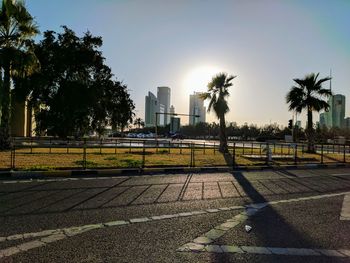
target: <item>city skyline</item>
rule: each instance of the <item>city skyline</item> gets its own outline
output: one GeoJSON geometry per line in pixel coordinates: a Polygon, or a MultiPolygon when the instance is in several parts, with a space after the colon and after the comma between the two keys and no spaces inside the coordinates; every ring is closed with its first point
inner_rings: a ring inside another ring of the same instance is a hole
{"type": "MultiPolygon", "coordinates": [[[[212,1],[146,1],[97,1],[93,0],[48,2],[43,0],[27,1],[28,10],[35,16],[41,31],[50,30],[61,31],[59,25],[67,25],[80,35],[89,29],[93,35],[102,36],[104,41],[102,50],[107,62],[112,68],[114,74],[128,86],[132,98],[136,105],[136,116],[144,117],[144,96],[147,91],[162,85],[172,87],[173,93],[172,102],[180,113],[188,113],[188,103],[181,103],[194,91],[206,91],[206,85],[216,73],[223,71],[237,76],[230,91],[229,104],[231,109],[226,118],[228,122],[264,124],[275,122],[285,126],[292,115],[285,102],[285,95],[293,84],[293,78],[300,78],[312,72],[319,73],[321,77],[328,76],[330,68],[332,69],[334,93],[341,93],[348,97],[350,93],[348,77],[350,65],[350,53],[347,48],[350,44],[349,12],[350,5],[349,1],[284,1],[279,2],[270,0],[260,1],[220,1],[221,14],[219,19],[207,19],[219,3],[212,1]]],[[[207,115],[207,122],[217,121],[213,113],[207,115]]],[[[306,112],[297,117],[305,123],[306,112]]],[[[346,116],[350,116],[350,104],[346,108],[346,116]]],[[[316,112],[313,118],[318,119],[316,112]]]]}

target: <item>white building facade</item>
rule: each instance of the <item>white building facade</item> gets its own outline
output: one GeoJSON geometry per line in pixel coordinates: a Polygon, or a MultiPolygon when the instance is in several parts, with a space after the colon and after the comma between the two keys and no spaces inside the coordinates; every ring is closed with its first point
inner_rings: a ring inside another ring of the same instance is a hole
{"type": "MultiPolygon", "coordinates": [[[[162,86],[157,88],[157,98],[160,105],[161,103],[164,107],[164,113],[170,113],[170,101],[171,91],[169,87],[162,86]]],[[[166,115],[162,114],[164,118],[164,120],[162,117],[162,121],[159,124],[159,125],[164,126],[170,123],[170,115],[166,115]]]]}
{"type": "Polygon", "coordinates": [[[193,93],[195,94],[190,95],[189,111],[189,115],[193,115],[189,117],[189,124],[191,125],[195,125],[200,122],[205,122],[206,120],[206,109],[204,106],[204,101],[200,96],[201,93],[197,92],[193,93]],[[198,117],[196,116],[192,116],[194,115],[198,115],[198,117]]]}

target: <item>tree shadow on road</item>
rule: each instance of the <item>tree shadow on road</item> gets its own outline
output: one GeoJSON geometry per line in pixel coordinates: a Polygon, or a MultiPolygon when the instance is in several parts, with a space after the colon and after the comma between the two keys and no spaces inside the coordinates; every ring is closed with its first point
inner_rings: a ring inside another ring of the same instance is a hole
{"type": "MultiPolygon", "coordinates": [[[[250,224],[253,228],[252,232],[246,235],[251,235],[250,244],[219,244],[222,245],[248,245],[260,247],[286,247],[309,248],[321,248],[319,243],[311,238],[307,233],[301,232],[287,222],[285,218],[276,211],[271,205],[267,205],[267,206],[251,217],[244,224],[250,224]]],[[[264,203],[268,201],[253,185],[245,176],[241,171],[232,171],[232,175],[242,188],[246,194],[251,199],[251,203],[264,203]]],[[[267,258],[263,255],[256,255],[254,262],[280,262],[287,262],[295,260],[299,262],[297,257],[291,257],[272,255],[267,258]]],[[[212,262],[234,262],[234,257],[228,254],[224,253],[222,254],[212,254],[211,257],[212,262]]],[[[340,259],[334,258],[318,257],[320,256],[310,257],[310,256],[303,259],[299,256],[299,260],[302,260],[316,262],[345,262],[340,259]]],[[[225,160],[227,160],[227,165],[233,166],[233,157],[230,153],[224,155],[225,160]]],[[[246,234],[243,226],[238,226],[242,232],[243,238],[246,234]]],[[[237,235],[232,239],[237,241],[237,235]]],[[[226,234],[226,235],[230,235],[230,231],[226,234]]]]}

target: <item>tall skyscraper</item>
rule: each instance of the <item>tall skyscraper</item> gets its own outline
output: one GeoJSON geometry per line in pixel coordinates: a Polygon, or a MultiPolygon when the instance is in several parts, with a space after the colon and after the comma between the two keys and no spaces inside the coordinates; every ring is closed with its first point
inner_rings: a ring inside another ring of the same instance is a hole
{"type": "MultiPolygon", "coordinates": [[[[170,92],[171,92],[169,87],[162,86],[157,88],[157,97],[159,104],[165,105],[164,106],[164,111],[165,113],[169,113],[170,111],[170,92]]],[[[161,114],[164,116],[164,122],[160,122],[160,125],[166,125],[170,123],[170,115],[165,115],[161,114]]]]}
{"type": "Polygon", "coordinates": [[[350,117],[346,117],[348,118],[345,118],[344,123],[344,127],[348,129],[350,129],[350,117]]]}
{"type": "Polygon", "coordinates": [[[151,127],[155,126],[155,120],[156,116],[155,115],[159,110],[159,105],[158,101],[156,97],[153,93],[149,92],[147,97],[146,95],[145,98],[145,126],[147,127],[151,127]]]}
{"type": "Polygon", "coordinates": [[[190,125],[194,125],[200,122],[205,122],[206,118],[206,109],[204,106],[204,101],[201,97],[200,99],[200,94],[199,92],[195,92],[192,96],[191,94],[190,96],[189,115],[199,115],[199,117],[194,116],[190,116],[189,119],[189,123],[190,125]]]}
{"type": "Polygon", "coordinates": [[[343,127],[344,123],[345,113],[345,96],[340,94],[338,94],[333,96],[332,107],[333,105],[332,116],[332,122],[333,126],[331,127],[339,127],[339,128],[343,127]]]}
{"type": "Polygon", "coordinates": [[[328,128],[337,127],[341,128],[344,127],[345,109],[345,96],[340,94],[336,94],[336,95],[331,96],[328,101],[328,103],[330,106],[329,111],[322,114],[321,112],[320,117],[320,124],[324,121],[325,124],[328,128]],[[321,120],[321,118],[324,118],[324,120],[321,120]]]}
{"type": "Polygon", "coordinates": [[[327,113],[320,113],[319,120],[319,124],[321,128],[325,126],[327,126],[326,123],[325,114],[327,113]]]}

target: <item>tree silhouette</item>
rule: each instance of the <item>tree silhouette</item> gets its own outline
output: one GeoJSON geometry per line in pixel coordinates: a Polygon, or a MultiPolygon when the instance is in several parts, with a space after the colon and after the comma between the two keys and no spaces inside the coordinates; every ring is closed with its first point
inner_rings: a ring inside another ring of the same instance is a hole
{"type": "Polygon", "coordinates": [[[140,118],[136,118],[133,124],[138,127],[139,130],[142,126],[142,128],[145,126],[144,121],[140,118]]]}
{"type": "Polygon", "coordinates": [[[33,18],[26,9],[22,1],[10,0],[3,0],[0,9],[0,65],[1,69],[0,102],[1,117],[0,124],[0,149],[9,147],[10,128],[11,96],[11,82],[14,76],[29,75],[35,69],[38,64],[32,51],[33,42],[30,40],[39,32],[33,18]]]}
{"type": "Polygon", "coordinates": [[[323,98],[323,97],[327,98],[332,95],[331,90],[322,88],[322,84],[332,78],[328,77],[322,78],[318,80],[319,73],[317,74],[312,73],[307,75],[302,79],[293,79],[297,86],[293,86],[286,96],[286,100],[289,105],[289,111],[295,111],[300,113],[304,110],[308,111],[307,112],[307,125],[306,134],[308,142],[308,147],[307,151],[311,153],[315,153],[314,141],[314,137],[313,118],[312,114],[314,110],[315,111],[328,110],[329,105],[323,98]]]}
{"type": "Polygon", "coordinates": [[[227,102],[227,98],[229,94],[228,88],[234,85],[230,82],[237,76],[229,76],[225,73],[220,73],[215,76],[212,79],[208,84],[208,92],[200,94],[203,99],[208,99],[210,100],[208,108],[208,113],[213,109],[218,119],[219,119],[220,131],[219,133],[220,143],[219,151],[223,153],[227,153],[228,151],[226,131],[225,116],[228,111],[229,111],[229,107],[227,102]]]}

